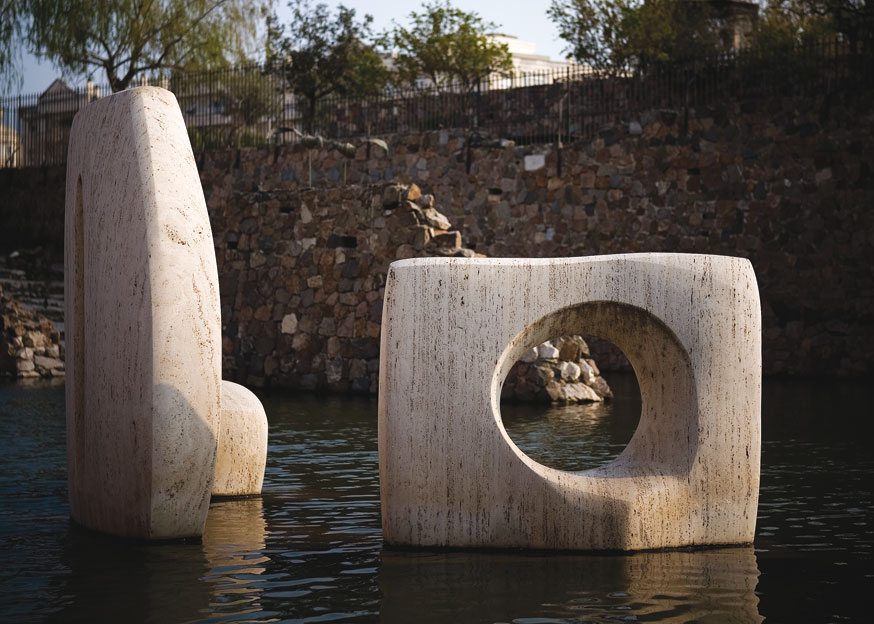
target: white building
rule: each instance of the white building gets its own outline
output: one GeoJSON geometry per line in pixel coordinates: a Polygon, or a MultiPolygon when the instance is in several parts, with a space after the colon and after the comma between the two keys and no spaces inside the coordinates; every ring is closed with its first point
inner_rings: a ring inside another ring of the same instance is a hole
{"type": "Polygon", "coordinates": [[[515,36],[502,34],[490,35],[490,40],[507,45],[511,55],[514,73],[552,72],[564,69],[574,69],[579,67],[575,62],[566,60],[554,60],[547,56],[536,53],[536,43],[524,41],[515,36]]]}
{"type": "MultiPolygon", "coordinates": [[[[493,34],[488,36],[492,41],[506,45],[511,56],[512,70],[508,75],[493,74],[488,80],[488,89],[501,89],[552,83],[563,71],[579,71],[584,67],[572,61],[566,60],[554,60],[547,56],[536,53],[536,43],[522,40],[515,36],[503,34],[493,34]]],[[[421,76],[415,82],[414,86],[418,88],[425,88],[433,86],[433,82],[429,77],[421,76]]],[[[395,59],[395,54],[384,56],[383,62],[390,69],[394,69],[395,59]]]]}
{"type": "Polygon", "coordinates": [[[0,107],[0,168],[9,167],[17,167],[20,163],[20,138],[18,132],[12,127],[3,124],[3,109],[0,107]]]}
{"type": "Polygon", "coordinates": [[[549,56],[536,54],[536,43],[522,40],[512,35],[495,34],[489,36],[495,42],[505,44],[510,52],[513,69],[509,76],[492,75],[489,81],[491,89],[497,89],[539,85],[552,83],[556,79],[564,72],[579,71],[584,67],[572,61],[566,60],[553,60],[549,56]]]}

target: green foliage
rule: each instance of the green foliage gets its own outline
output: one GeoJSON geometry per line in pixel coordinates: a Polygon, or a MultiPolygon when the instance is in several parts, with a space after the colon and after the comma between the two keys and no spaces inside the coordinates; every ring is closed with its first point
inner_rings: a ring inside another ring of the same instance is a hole
{"type": "Polygon", "coordinates": [[[226,140],[221,131],[217,128],[190,126],[188,128],[189,138],[194,152],[215,149],[220,149],[226,146],[226,140]]]}
{"type": "Polygon", "coordinates": [[[18,78],[17,69],[25,23],[26,15],[25,6],[21,0],[0,0],[0,86],[8,87],[18,78]]]}
{"type": "Polygon", "coordinates": [[[233,135],[233,142],[229,143],[227,128],[217,127],[189,127],[188,132],[193,151],[197,152],[207,150],[225,149],[229,147],[243,148],[256,147],[263,147],[269,144],[270,140],[268,136],[263,133],[245,127],[233,135]]]}
{"type": "MultiPolygon", "coordinates": [[[[719,5],[693,0],[552,0],[547,12],[566,43],[566,53],[580,62],[599,69],[624,72],[631,70],[643,71],[660,64],[697,62],[730,49],[731,42],[721,42],[721,31],[725,14],[719,5]]],[[[874,5],[868,0],[770,0],[762,11],[747,42],[746,60],[760,59],[777,70],[782,62],[786,73],[808,70],[811,63],[809,50],[800,54],[799,47],[808,49],[813,42],[838,41],[856,53],[870,54],[874,47],[874,5]]]]}
{"type": "Polygon", "coordinates": [[[569,58],[596,68],[605,68],[616,65],[621,67],[624,63],[619,57],[618,49],[621,44],[619,33],[622,20],[623,5],[612,1],[596,0],[592,2],[585,0],[553,0],[547,12],[548,17],[555,23],[558,28],[560,38],[566,42],[565,51],[569,58]]]}
{"type": "Polygon", "coordinates": [[[673,0],[553,0],[546,14],[558,27],[560,37],[566,41],[565,52],[579,62],[600,69],[619,71],[636,70],[644,71],[653,65],[669,62],[685,62],[718,53],[722,46],[716,24],[710,19],[710,8],[706,2],[678,2],[673,0]]]}
{"type": "Polygon", "coordinates": [[[368,41],[371,37],[370,25],[373,17],[366,15],[362,21],[357,21],[355,10],[339,5],[334,15],[325,4],[312,5],[310,0],[292,0],[288,5],[292,12],[292,20],[286,25],[280,25],[275,14],[268,19],[267,64],[269,69],[282,75],[291,89],[305,102],[305,127],[311,130],[318,102],[331,94],[356,97],[382,92],[388,78],[388,73],[381,60],[368,41]]]}
{"type": "Polygon", "coordinates": [[[758,36],[764,39],[763,44],[767,45],[777,40],[791,40],[797,43],[808,43],[815,40],[832,39],[836,38],[849,44],[855,52],[870,51],[874,40],[874,4],[866,0],[770,0],[758,24],[758,36]]]}
{"type": "Polygon", "coordinates": [[[102,68],[113,91],[119,91],[129,86],[138,75],[170,70],[181,71],[224,66],[241,60],[253,49],[257,34],[257,24],[269,4],[269,0],[67,0],[23,0],[31,19],[28,38],[34,52],[64,68],[66,72],[75,75],[92,73],[96,68],[102,68]]]}
{"type": "Polygon", "coordinates": [[[803,48],[831,35],[827,22],[818,16],[808,16],[787,11],[779,2],[772,2],[758,19],[753,36],[751,48],[741,59],[742,68],[745,72],[747,80],[754,80],[756,75],[774,76],[785,81],[791,81],[798,77],[808,75],[816,70],[815,59],[802,53],[803,48]]]}
{"type": "Polygon", "coordinates": [[[404,27],[395,22],[393,29],[381,36],[381,45],[395,52],[395,83],[402,85],[414,84],[418,78],[427,77],[437,87],[459,86],[466,91],[472,89],[479,80],[494,72],[501,73],[509,72],[513,66],[507,45],[489,39],[488,33],[496,29],[498,25],[483,20],[478,14],[454,8],[448,1],[444,5],[437,2],[424,4],[422,12],[412,12],[409,16],[410,26],[404,27]]]}
{"type": "Polygon", "coordinates": [[[386,66],[382,58],[372,47],[369,47],[353,58],[353,65],[344,87],[344,94],[353,97],[373,97],[382,94],[391,79],[391,72],[386,66]]]}
{"type": "Polygon", "coordinates": [[[253,127],[259,124],[265,124],[267,120],[277,116],[281,110],[281,97],[271,76],[264,74],[258,67],[236,70],[218,78],[217,84],[213,84],[213,96],[221,105],[223,112],[229,119],[226,131],[226,146],[244,147],[255,145],[257,134],[253,127]]]}
{"type": "Polygon", "coordinates": [[[248,147],[262,147],[268,144],[268,138],[263,134],[251,129],[243,128],[235,138],[237,147],[247,148],[248,147]]]}
{"type": "Polygon", "coordinates": [[[860,66],[858,70],[864,72],[874,48],[874,13],[866,0],[772,0],[762,12],[754,30],[750,48],[740,59],[747,80],[766,80],[786,87],[817,77],[829,66],[822,61],[833,55],[849,54],[860,66]]]}

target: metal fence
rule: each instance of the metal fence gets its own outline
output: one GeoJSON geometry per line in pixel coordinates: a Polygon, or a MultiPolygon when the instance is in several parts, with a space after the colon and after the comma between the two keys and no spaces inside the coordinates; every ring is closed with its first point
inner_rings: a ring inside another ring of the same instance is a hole
{"type": "MultiPolygon", "coordinates": [[[[827,93],[872,86],[872,63],[844,43],[828,42],[778,53],[750,50],[682,65],[668,64],[648,68],[646,72],[603,72],[580,66],[540,72],[489,76],[470,88],[425,86],[409,89],[388,89],[369,97],[341,97],[333,94],[312,102],[291,90],[283,76],[256,66],[181,75],[149,81],[176,93],[194,150],[272,145],[299,141],[309,134],[329,140],[450,129],[474,130],[478,136],[514,140],[517,144],[580,140],[592,137],[606,126],[648,109],[687,109],[730,99],[809,93],[827,93]]],[[[0,167],[23,167],[64,163],[72,118],[82,106],[110,92],[107,87],[91,85],[74,90],[58,80],[42,94],[0,98],[0,167]]]]}

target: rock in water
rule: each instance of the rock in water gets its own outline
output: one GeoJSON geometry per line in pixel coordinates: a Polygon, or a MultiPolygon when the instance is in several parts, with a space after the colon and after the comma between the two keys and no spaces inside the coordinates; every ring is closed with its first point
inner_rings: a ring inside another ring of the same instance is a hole
{"type": "Polygon", "coordinates": [[[43,377],[61,377],[65,375],[65,367],[63,359],[63,348],[60,342],[60,333],[55,328],[53,323],[42,315],[26,309],[16,300],[4,292],[0,284],[0,375],[18,378],[43,377]]]}

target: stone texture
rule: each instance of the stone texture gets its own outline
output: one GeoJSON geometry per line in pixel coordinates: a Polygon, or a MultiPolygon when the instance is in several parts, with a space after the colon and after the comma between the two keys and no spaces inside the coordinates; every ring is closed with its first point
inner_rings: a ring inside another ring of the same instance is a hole
{"type": "Polygon", "coordinates": [[[532,348],[525,352],[520,357],[520,361],[524,363],[532,363],[538,359],[538,352],[536,348],[532,348]]]}
{"type": "Polygon", "coordinates": [[[200,536],[204,527],[212,487],[220,416],[220,319],[218,281],[209,220],[185,126],[173,94],[157,88],[137,88],[103,98],[82,109],[74,119],[68,159],[65,261],[65,305],[68,381],[66,389],[70,505],[72,520],[89,528],[116,535],[155,539],[200,536]]]}
{"type": "Polygon", "coordinates": [[[581,372],[580,366],[572,362],[564,361],[560,363],[559,368],[561,379],[565,381],[572,382],[579,379],[581,372]]]}
{"type": "Polygon", "coordinates": [[[550,342],[548,341],[543,343],[537,347],[538,357],[540,359],[558,359],[560,351],[550,342]]]}
{"type": "Polygon", "coordinates": [[[419,259],[393,263],[388,277],[382,331],[379,400],[379,454],[383,533],[387,544],[417,546],[627,550],[748,543],[754,538],[760,467],[761,323],[757,283],[750,263],[734,257],[673,254],[633,254],[569,259],[419,259]],[[504,378],[521,354],[553,335],[588,333],[602,336],[623,349],[637,372],[644,409],[634,438],[615,461],[592,470],[572,474],[542,466],[524,455],[509,438],[500,421],[499,396],[504,378]],[[459,360],[457,344],[476,344],[459,360]],[[667,362],[673,374],[663,374],[667,362]]]}
{"type": "Polygon", "coordinates": [[[563,385],[553,383],[547,386],[546,391],[552,401],[573,403],[578,402],[586,403],[593,402],[599,402],[603,399],[596,393],[594,389],[583,383],[570,383],[563,385]]]}
{"type": "Polygon", "coordinates": [[[426,224],[436,229],[443,230],[448,230],[451,228],[451,224],[445,215],[432,208],[424,208],[422,211],[426,224]]]}
{"type": "Polygon", "coordinates": [[[212,488],[212,496],[233,496],[256,495],[261,493],[266,464],[268,437],[268,421],[260,400],[249,390],[235,383],[223,380],[221,384],[221,428],[215,466],[215,476],[212,488]]]}
{"type": "Polygon", "coordinates": [[[475,257],[479,254],[463,247],[462,232],[434,228],[427,220],[449,227],[446,217],[430,207],[435,197],[409,185],[395,183],[335,189],[327,194],[317,188],[301,192],[235,194],[236,206],[248,208],[213,215],[214,226],[234,234],[216,239],[216,254],[223,269],[221,292],[224,330],[223,367],[227,376],[252,386],[274,385],[345,392],[377,392],[378,344],[385,278],[389,262],[395,258],[463,253],[475,257]],[[264,255],[264,263],[252,268],[251,258],[266,238],[282,240],[264,255]],[[296,210],[283,210],[288,205],[306,206],[311,219],[300,219],[296,210]]]}
{"type": "Polygon", "coordinates": [[[613,398],[613,393],[604,378],[600,376],[598,376],[587,382],[587,386],[591,388],[600,400],[608,400],[613,398]]]}
{"type": "Polygon", "coordinates": [[[281,327],[281,333],[286,334],[295,334],[298,324],[297,317],[293,312],[284,316],[282,320],[281,327]]]}
{"type": "Polygon", "coordinates": [[[596,376],[593,368],[584,360],[579,361],[578,365],[580,369],[580,377],[582,382],[586,384],[591,385],[595,382],[596,376]]]}
{"type": "MultiPolygon", "coordinates": [[[[260,490],[266,446],[266,420],[257,399],[242,387],[220,385],[222,348],[219,288],[211,229],[193,155],[179,108],[172,93],[158,88],[130,89],[87,105],[75,117],[71,135],[67,177],[65,241],[65,312],[69,378],[66,387],[68,477],[71,519],[91,529],[120,536],[150,539],[182,538],[202,535],[214,483],[220,493],[254,493],[260,490]],[[215,460],[219,438],[224,438],[219,466],[215,460]],[[222,395],[227,394],[227,404],[222,411],[222,395]]],[[[36,366],[57,367],[55,359],[41,356],[36,366]]],[[[36,347],[45,337],[28,333],[24,335],[36,347]]]]}
{"type": "Polygon", "coordinates": [[[0,284],[0,375],[18,378],[45,377],[63,377],[65,373],[60,333],[51,321],[42,315],[26,309],[15,299],[5,292],[0,284]]]}
{"type": "Polygon", "coordinates": [[[566,336],[556,342],[556,347],[560,349],[559,359],[566,361],[577,361],[582,358],[590,357],[589,348],[585,340],[580,336],[566,336]]]}
{"type": "Polygon", "coordinates": [[[545,167],[545,156],[542,154],[532,154],[524,156],[524,171],[536,171],[545,167]]]}

